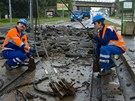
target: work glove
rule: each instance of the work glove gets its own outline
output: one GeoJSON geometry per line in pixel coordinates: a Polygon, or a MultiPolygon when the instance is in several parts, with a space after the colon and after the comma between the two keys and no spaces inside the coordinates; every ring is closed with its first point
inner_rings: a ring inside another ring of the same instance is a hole
{"type": "Polygon", "coordinates": [[[33,53],[37,52],[36,51],[34,48],[30,47],[29,51],[33,53]]]}

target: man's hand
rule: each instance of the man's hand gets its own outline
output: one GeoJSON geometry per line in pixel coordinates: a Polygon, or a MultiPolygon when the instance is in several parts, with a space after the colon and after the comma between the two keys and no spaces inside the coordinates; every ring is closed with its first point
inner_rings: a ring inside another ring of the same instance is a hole
{"type": "Polygon", "coordinates": [[[29,58],[33,59],[35,58],[31,55],[30,54],[29,58]]]}

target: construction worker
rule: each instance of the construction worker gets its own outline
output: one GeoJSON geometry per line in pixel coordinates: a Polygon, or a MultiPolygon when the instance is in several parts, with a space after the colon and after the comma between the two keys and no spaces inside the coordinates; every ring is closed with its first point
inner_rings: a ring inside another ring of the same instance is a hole
{"type": "Polygon", "coordinates": [[[14,68],[18,67],[18,65],[21,65],[26,58],[31,56],[32,53],[35,52],[35,49],[29,46],[28,42],[27,41],[27,37],[24,32],[27,26],[27,22],[26,20],[22,18],[23,19],[18,20],[17,25],[16,27],[9,30],[2,45],[2,54],[3,58],[5,58],[8,60],[4,63],[3,67],[4,66],[7,68],[5,69],[12,70],[14,68]]]}
{"type": "Polygon", "coordinates": [[[111,74],[112,70],[111,71],[111,67],[116,66],[116,65],[112,58],[111,59],[111,55],[122,54],[126,51],[126,47],[125,43],[122,38],[120,34],[117,33],[119,32],[117,32],[110,26],[105,25],[104,23],[105,17],[99,14],[98,14],[93,17],[92,24],[94,24],[94,26],[98,31],[98,33],[95,38],[97,42],[96,47],[96,54],[98,55],[99,61],[99,66],[102,70],[103,71],[99,72],[99,75],[97,76],[102,76],[106,75],[111,74]]]}

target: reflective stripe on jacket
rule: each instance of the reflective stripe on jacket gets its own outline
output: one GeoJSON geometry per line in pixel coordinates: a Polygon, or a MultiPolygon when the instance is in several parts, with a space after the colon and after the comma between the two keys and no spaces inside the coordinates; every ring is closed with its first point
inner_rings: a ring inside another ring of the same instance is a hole
{"type": "MultiPolygon", "coordinates": [[[[110,40],[108,44],[108,45],[112,45],[120,47],[123,51],[126,51],[126,47],[125,43],[120,35],[113,29],[109,26],[105,26],[103,30],[102,37],[103,40],[106,33],[107,28],[108,28],[112,29],[115,33],[118,39],[119,40],[110,40]]],[[[98,38],[100,38],[100,33],[98,33],[98,38]]]]}
{"type": "Polygon", "coordinates": [[[11,28],[13,29],[9,30],[7,34],[3,44],[2,45],[2,50],[20,50],[21,48],[22,47],[23,47],[23,51],[27,52],[26,53],[30,51],[26,49],[24,49],[24,45],[25,46],[29,47],[29,44],[27,42],[27,38],[25,34],[21,33],[18,32],[20,31],[16,28],[18,27],[14,28],[11,28]]]}

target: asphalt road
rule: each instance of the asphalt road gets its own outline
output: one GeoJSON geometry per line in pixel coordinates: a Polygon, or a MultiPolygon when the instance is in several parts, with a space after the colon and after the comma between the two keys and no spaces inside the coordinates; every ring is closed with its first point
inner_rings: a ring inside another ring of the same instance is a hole
{"type": "Polygon", "coordinates": [[[14,27],[14,25],[12,26],[8,26],[0,27],[0,32],[3,33],[7,31],[13,27],[14,27]]]}

